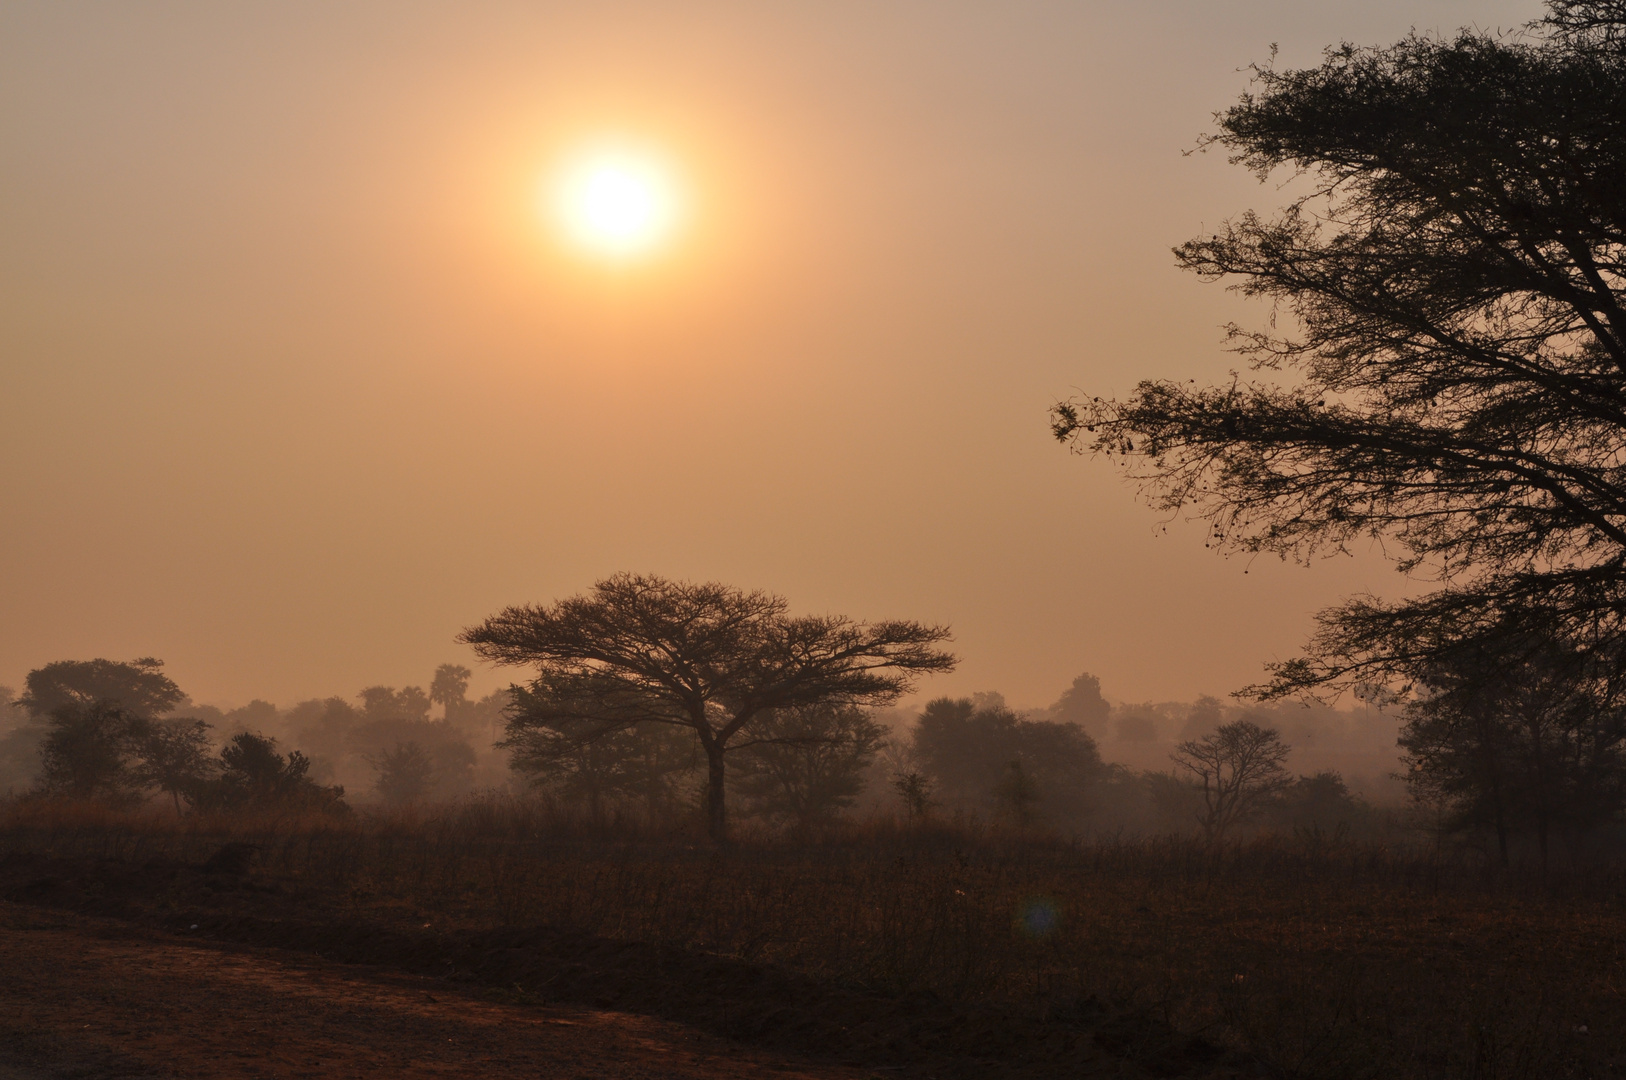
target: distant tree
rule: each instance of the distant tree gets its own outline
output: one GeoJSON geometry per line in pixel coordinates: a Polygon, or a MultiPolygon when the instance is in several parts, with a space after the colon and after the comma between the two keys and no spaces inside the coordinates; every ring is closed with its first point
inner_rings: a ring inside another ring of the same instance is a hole
{"type": "Polygon", "coordinates": [[[259,699],[253,699],[247,704],[222,713],[218,719],[219,726],[225,734],[234,734],[240,731],[252,731],[257,732],[276,728],[281,722],[281,716],[275,704],[259,699]]]}
{"type": "Polygon", "coordinates": [[[1094,736],[1104,732],[1110,712],[1110,706],[1101,694],[1099,679],[1094,675],[1085,673],[1078,676],[1050,710],[1051,718],[1058,722],[1076,724],[1094,736]]]}
{"type": "Polygon", "coordinates": [[[912,755],[943,797],[962,804],[987,802],[1001,771],[1015,751],[1017,716],[1008,709],[979,709],[971,698],[941,698],[930,701],[923,709],[912,731],[912,755]]]}
{"type": "Polygon", "coordinates": [[[420,797],[438,796],[443,797],[467,790],[477,757],[467,739],[459,729],[444,720],[381,718],[359,722],[349,733],[349,747],[354,748],[360,758],[375,769],[390,748],[409,742],[431,763],[427,781],[429,788],[420,797]]]}
{"type": "Polygon", "coordinates": [[[14,691],[9,687],[0,686],[0,792],[14,793],[32,785],[37,774],[40,760],[39,750],[46,733],[45,718],[31,716],[16,699],[14,691]]]}
{"type": "Polygon", "coordinates": [[[461,713],[468,707],[467,688],[473,673],[469,668],[453,664],[441,664],[436,671],[429,690],[429,699],[443,708],[443,719],[450,723],[461,723],[461,713]]]}
{"type": "MultiPolygon", "coordinates": [[[[582,717],[555,716],[547,721],[516,725],[498,746],[511,752],[510,766],[537,786],[552,791],[568,802],[585,805],[593,822],[603,821],[611,804],[642,802],[653,821],[672,800],[674,779],[693,771],[697,762],[694,739],[675,725],[635,724],[605,733],[597,722],[582,717]]],[[[527,688],[515,687],[512,698],[516,715],[529,717],[543,711],[558,712],[558,701],[536,703],[527,688]]],[[[579,710],[586,714],[596,705],[586,701],[579,710]]]]}
{"type": "Polygon", "coordinates": [[[311,761],[297,749],[285,755],[276,751],[276,739],[246,732],[235,735],[220,752],[220,774],[199,790],[194,802],[202,808],[224,810],[307,810],[328,813],[348,813],[343,787],[319,785],[308,776],[311,761]]]}
{"type": "Polygon", "coordinates": [[[127,662],[102,660],[53,662],[32,671],[26,676],[25,693],[18,703],[35,717],[48,717],[64,706],[88,707],[100,703],[111,704],[127,717],[148,719],[170,713],[186,696],[174,682],[162,673],[162,662],[151,657],[127,662]]]}
{"type": "MultiPolygon", "coordinates": [[[[307,750],[313,758],[329,764],[343,760],[356,751],[356,732],[362,720],[362,713],[345,699],[336,696],[325,699],[313,699],[298,703],[287,713],[285,727],[292,739],[307,750]]],[[[382,739],[368,748],[375,749],[382,739]]]]}
{"type": "Polygon", "coordinates": [[[598,583],[591,593],[546,606],[511,607],[459,636],[483,658],[500,663],[536,666],[538,675],[510,717],[509,737],[538,729],[566,732],[587,744],[644,723],[677,726],[692,731],[707,764],[706,805],[709,835],[719,844],[726,839],[726,763],[729,750],[754,738],[754,729],[778,710],[818,705],[880,706],[890,704],[911,688],[914,675],[951,670],[956,659],[934,647],[948,638],[947,629],[902,621],[866,624],[839,617],[790,617],[783,597],[713,584],[697,585],[623,573],[598,583]]]}
{"type": "Polygon", "coordinates": [[[1153,707],[1146,705],[1127,706],[1120,710],[1115,722],[1116,737],[1119,742],[1154,742],[1158,736],[1158,723],[1153,707]]]}
{"type": "Polygon", "coordinates": [[[911,821],[925,818],[937,803],[933,796],[934,787],[930,777],[919,771],[896,772],[892,779],[892,786],[904,804],[908,816],[911,821]]]}
{"type": "Polygon", "coordinates": [[[434,785],[435,764],[428,752],[416,741],[396,742],[394,747],[369,757],[369,761],[377,771],[376,789],[386,803],[397,806],[420,803],[428,797],[434,785]]]}
{"type": "Polygon", "coordinates": [[[1440,587],[1396,602],[1359,597],[1324,612],[1303,657],[1278,665],[1260,693],[1284,695],[1367,682],[1410,682],[1422,668],[1468,641],[1504,651],[1526,633],[1581,642],[1626,670],[1626,130],[1626,9],[1616,0],[1553,0],[1549,18],[1520,36],[1469,30],[1447,39],[1414,34],[1389,47],[1330,47],[1318,68],[1256,71],[1255,86],[1219,118],[1212,144],[1263,178],[1279,169],[1304,178],[1303,194],[1272,219],[1248,213],[1175,250],[1184,268],[1280,306],[1284,331],[1232,329],[1232,339],[1259,375],[1204,387],[1171,380],[1142,382],[1125,400],[1082,397],[1055,406],[1054,433],[1080,451],[1118,458],[1160,511],[1205,519],[1214,547],[1307,559],[1373,537],[1398,554],[1400,570],[1431,576],[1440,587]]]}
{"type": "Polygon", "coordinates": [[[1037,806],[1041,798],[1038,786],[1023,765],[1021,759],[1014,759],[1007,764],[994,788],[994,793],[1002,810],[1022,829],[1029,827],[1035,819],[1037,806]]]}
{"type": "Polygon", "coordinates": [[[1222,702],[1210,695],[1200,695],[1189,711],[1179,734],[1182,739],[1196,738],[1216,730],[1224,721],[1224,708],[1222,702]]]}
{"type": "Polygon", "coordinates": [[[1243,719],[1226,724],[1200,739],[1182,742],[1170,756],[1177,766],[1188,773],[1200,790],[1204,804],[1198,820],[1208,841],[1218,843],[1233,826],[1258,811],[1292,782],[1282,764],[1291,751],[1275,731],[1243,719]]]}
{"type": "Polygon", "coordinates": [[[1447,807],[1447,828],[1490,828],[1495,834],[1501,859],[1507,863],[1509,834],[1526,828],[1535,832],[1544,867],[1553,830],[1584,833],[1615,817],[1626,805],[1626,708],[1616,701],[1612,678],[1599,676],[1597,655],[1551,639],[1529,639],[1521,652],[1509,657],[1505,640],[1493,649],[1466,643],[1437,660],[1423,675],[1423,693],[1404,708],[1400,743],[1407,768],[1405,778],[1415,796],[1447,807]]]}
{"type": "Polygon", "coordinates": [[[374,686],[362,690],[358,695],[363,702],[362,711],[363,717],[368,720],[429,720],[431,700],[421,687],[409,686],[399,690],[384,686],[374,686]]]}
{"type": "Polygon", "coordinates": [[[146,722],[134,740],[135,763],[134,780],[142,788],[153,788],[171,795],[178,816],[181,811],[180,801],[183,794],[190,800],[204,787],[217,771],[218,763],[212,759],[208,722],[192,719],[146,722]]]}
{"type": "Polygon", "coordinates": [[[1091,808],[1091,788],[1105,777],[1107,770],[1091,737],[1075,723],[1024,720],[1002,704],[980,708],[974,699],[939,698],[925,705],[912,734],[912,753],[922,772],[931,778],[944,798],[965,806],[1002,807],[1001,789],[1012,761],[1020,762],[1024,782],[1034,786],[1036,804],[1053,817],[1077,819],[1091,808]]]}
{"type": "Polygon", "coordinates": [[[1364,801],[1351,793],[1341,774],[1336,771],[1323,771],[1310,775],[1300,775],[1283,788],[1270,808],[1271,814],[1284,827],[1295,830],[1315,831],[1336,834],[1341,830],[1346,830],[1369,810],[1364,801]]]}
{"type": "Polygon", "coordinates": [[[141,801],[142,780],[134,764],[136,752],[149,727],[149,722],[104,699],[85,704],[71,701],[57,706],[52,712],[41,750],[42,766],[37,787],[38,793],[50,796],[101,801],[115,805],[128,805],[141,801]]]}
{"type": "Polygon", "coordinates": [[[805,828],[828,822],[853,804],[864,786],[864,771],[876,757],[886,731],[863,709],[848,706],[815,705],[774,711],[753,728],[751,741],[736,746],[735,788],[754,812],[805,828]]]}

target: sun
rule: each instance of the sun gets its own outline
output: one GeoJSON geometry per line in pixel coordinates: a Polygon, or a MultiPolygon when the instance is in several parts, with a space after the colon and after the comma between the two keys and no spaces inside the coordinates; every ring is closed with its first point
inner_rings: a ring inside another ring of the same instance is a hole
{"type": "Polygon", "coordinates": [[[672,169],[653,152],[621,148],[598,147],[574,155],[559,169],[550,187],[550,214],[571,244],[584,252],[617,262],[651,255],[669,240],[681,217],[679,191],[672,169]]]}

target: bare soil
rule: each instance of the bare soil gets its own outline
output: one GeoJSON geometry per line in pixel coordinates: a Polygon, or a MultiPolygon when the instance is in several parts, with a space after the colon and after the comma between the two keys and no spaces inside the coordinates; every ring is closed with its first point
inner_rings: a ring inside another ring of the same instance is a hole
{"type": "Polygon", "coordinates": [[[1177,1032],[1147,1015],[1091,1005],[1045,1019],[953,1006],[927,995],[892,995],[813,981],[766,964],[546,927],[464,928],[407,923],[404,912],[354,907],[341,896],[258,875],[243,866],[108,862],[13,854],[0,858],[0,1078],[72,1077],[94,1080],[143,1077],[509,1077],[979,1077],[1233,1077],[1259,1074],[1254,1063],[1177,1032]]]}

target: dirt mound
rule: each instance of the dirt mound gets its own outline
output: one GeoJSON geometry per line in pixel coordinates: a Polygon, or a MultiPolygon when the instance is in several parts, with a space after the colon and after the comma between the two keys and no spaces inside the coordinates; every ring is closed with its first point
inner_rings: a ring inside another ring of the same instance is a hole
{"type": "Polygon", "coordinates": [[[1141,1075],[1176,1077],[1252,1075],[1251,1064],[1145,1016],[1086,1003],[1048,1019],[957,1006],[926,994],[895,995],[824,983],[778,967],[648,943],[615,940],[563,928],[444,929],[406,926],[386,912],[346,910],[343,900],[247,873],[247,859],[227,872],[162,861],[141,864],[62,860],[31,854],[0,857],[0,899],[155,925],[189,937],[295,950],[331,960],[435,977],[457,987],[480,988],[511,1003],[578,1005],[663,1018],[742,1042],[828,1061],[939,1077],[1141,1075]]]}

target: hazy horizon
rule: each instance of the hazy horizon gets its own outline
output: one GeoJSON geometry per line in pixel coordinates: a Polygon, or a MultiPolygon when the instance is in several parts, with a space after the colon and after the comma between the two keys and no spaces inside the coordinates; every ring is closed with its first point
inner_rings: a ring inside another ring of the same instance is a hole
{"type": "Polygon", "coordinates": [[[773,590],[799,611],[949,623],[960,669],[922,684],[920,698],[997,690],[1016,706],[1048,705],[1084,670],[1116,701],[1176,701],[1229,693],[1302,644],[1314,611],[1354,591],[1403,585],[1377,553],[1304,567],[1213,556],[1198,525],[1159,521],[1108,463],[1073,458],[1049,437],[1046,407],[1077,390],[1120,394],[1146,376],[1221,380],[1237,361],[1223,349],[1224,322],[1263,323],[1268,311],[1175,269],[1169,247],[1282,194],[1214,154],[1187,154],[1277,43],[1280,66],[1305,66],[1334,42],[1387,43],[1409,31],[1521,25],[1542,11],[1530,2],[819,5],[291,4],[264,6],[13,4],[0,11],[0,275],[0,684],[52,660],[154,656],[197,702],[230,706],[425,683],[439,662],[467,663],[481,694],[520,675],[478,666],[453,635],[506,605],[563,599],[620,570],[773,590]],[[692,195],[693,217],[665,254],[645,265],[608,270],[562,252],[535,211],[537,185],[563,148],[605,134],[648,140],[674,161],[692,195]]]}

